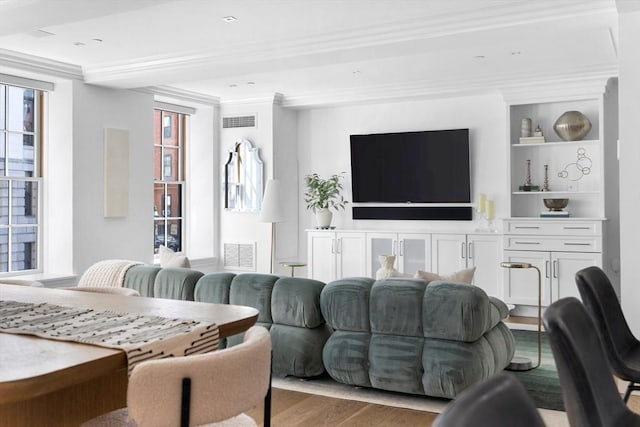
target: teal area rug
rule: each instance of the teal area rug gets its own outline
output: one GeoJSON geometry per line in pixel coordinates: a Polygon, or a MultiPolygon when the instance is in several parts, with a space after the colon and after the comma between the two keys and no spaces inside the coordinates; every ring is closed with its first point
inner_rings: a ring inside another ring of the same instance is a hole
{"type": "MultiPolygon", "coordinates": [[[[513,372],[509,372],[514,375],[521,381],[536,404],[537,407],[541,408],[564,411],[564,405],[557,371],[546,333],[542,332],[542,355],[540,367],[529,371],[513,372]]],[[[511,330],[516,340],[516,355],[530,358],[535,365],[537,358],[537,331],[521,330],[511,330]]]]}

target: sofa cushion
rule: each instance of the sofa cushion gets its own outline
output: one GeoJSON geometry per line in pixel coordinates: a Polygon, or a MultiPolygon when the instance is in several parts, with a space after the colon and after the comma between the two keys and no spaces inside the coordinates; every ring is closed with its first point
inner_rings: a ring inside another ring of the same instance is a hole
{"type": "Polygon", "coordinates": [[[273,323],[271,308],[271,302],[273,287],[279,277],[274,275],[260,274],[252,274],[241,274],[234,277],[231,284],[229,299],[230,304],[247,306],[255,308],[259,311],[258,321],[265,323],[273,323]]]}
{"type": "Polygon", "coordinates": [[[471,267],[473,268],[464,269],[453,273],[448,275],[440,275],[435,273],[418,270],[413,278],[424,280],[428,282],[435,281],[443,281],[450,282],[471,284],[472,282],[476,267],[471,267]]]}
{"type": "Polygon", "coordinates": [[[123,286],[129,288],[136,290],[142,297],[154,297],[154,285],[156,277],[161,268],[162,267],[151,265],[136,265],[127,270],[123,286]]]}
{"type": "Polygon", "coordinates": [[[379,333],[423,337],[422,319],[423,307],[423,297],[427,283],[421,280],[401,280],[388,279],[375,281],[371,289],[370,300],[370,312],[369,310],[371,333],[379,333]]]}
{"type": "Polygon", "coordinates": [[[369,347],[371,338],[371,334],[367,332],[360,332],[335,330],[326,343],[322,352],[324,365],[326,370],[333,379],[341,383],[367,387],[371,387],[371,383],[369,377],[369,347]]]}
{"type": "Polygon", "coordinates": [[[158,252],[160,256],[160,266],[164,268],[167,267],[173,267],[190,268],[191,266],[188,257],[181,252],[176,252],[169,248],[164,246],[165,245],[160,245],[158,252]]]}
{"type": "Polygon", "coordinates": [[[423,324],[425,337],[469,342],[475,341],[491,328],[491,307],[488,296],[481,288],[464,284],[435,281],[428,284],[424,295],[423,324]]]}
{"type": "Polygon", "coordinates": [[[369,372],[370,380],[373,387],[394,391],[417,394],[424,394],[424,389],[422,383],[422,355],[425,338],[413,336],[389,335],[372,333],[369,351],[370,368],[369,372]]]}
{"type": "Polygon", "coordinates": [[[273,287],[271,302],[271,313],[274,323],[309,328],[315,328],[325,323],[320,306],[320,296],[325,283],[316,280],[301,278],[291,278],[285,277],[276,281],[273,287]]]}
{"type": "Polygon", "coordinates": [[[197,281],[203,276],[202,272],[185,268],[179,268],[162,268],[158,273],[154,285],[154,297],[161,298],[189,300],[194,301],[194,291],[197,281]]]}
{"type": "Polygon", "coordinates": [[[223,304],[229,304],[229,298],[231,282],[236,275],[234,273],[222,272],[206,274],[200,278],[196,284],[194,292],[194,301],[223,304]]]}
{"type": "Polygon", "coordinates": [[[331,282],[325,286],[322,292],[320,301],[322,313],[327,323],[335,329],[366,332],[370,332],[369,309],[369,300],[371,289],[375,280],[370,278],[359,277],[355,278],[343,279],[331,282]]]}
{"type": "Polygon", "coordinates": [[[325,324],[312,329],[274,323],[271,327],[270,332],[273,352],[272,359],[272,370],[276,373],[283,373],[300,377],[313,377],[322,374],[325,370],[322,358],[322,349],[333,331],[325,324]]]}

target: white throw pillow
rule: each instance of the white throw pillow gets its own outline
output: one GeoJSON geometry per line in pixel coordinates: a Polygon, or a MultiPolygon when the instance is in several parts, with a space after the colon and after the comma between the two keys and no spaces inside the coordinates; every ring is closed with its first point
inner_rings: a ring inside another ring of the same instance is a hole
{"type": "Polygon", "coordinates": [[[418,270],[413,278],[425,280],[429,282],[437,280],[469,284],[471,284],[473,279],[474,274],[476,267],[473,267],[468,269],[464,269],[449,275],[439,275],[435,273],[422,271],[418,270]]]}
{"type": "Polygon", "coordinates": [[[159,248],[160,262],[160,266],[164,268],[167,267],[176,267],[191,268],[190,263],[188,257],[182,254],[182,252],[175,252],[171,249],[164,246],[165,245],[160,245],[159,248]]]}

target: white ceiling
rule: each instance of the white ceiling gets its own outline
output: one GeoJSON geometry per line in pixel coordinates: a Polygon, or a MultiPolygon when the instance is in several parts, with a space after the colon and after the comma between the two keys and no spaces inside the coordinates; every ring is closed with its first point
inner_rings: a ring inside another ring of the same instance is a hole
{"type": "Polygon", "coordinates": [[[288,106],[330,104],[338,102],[486,92],[536,82],[617,75],[616,41],[618,17],[614,0],[206,0],[0,0],[0,64],[15,51],[79,66],[87,83],[126,88],[153,86],[200,93],[219,98],[222,102],[261,98],[280,93],[288,106]],[[224,22],[226,15],[238,18],[233,22],[224,22]]]}

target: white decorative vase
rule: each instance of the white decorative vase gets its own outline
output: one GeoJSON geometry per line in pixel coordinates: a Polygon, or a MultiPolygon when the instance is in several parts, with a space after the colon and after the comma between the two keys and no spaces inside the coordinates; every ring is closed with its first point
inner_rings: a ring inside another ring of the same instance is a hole
{"type": "Polygon", "coordinates": [[[317,228],[322,229],[326,229],[330,228],[331,223],[333,214],[328,208],[324,208],[320,209],[316,209],[315,213],[317,228]]]}
{"type": "Polygon", "coordinates": [[[385,279],[394,275],[398,272],[394,269],[395,259],[395,255],[381,255],[378,257],[381,267],[376,272],[376,279],[378,280],[385,279]]]}

